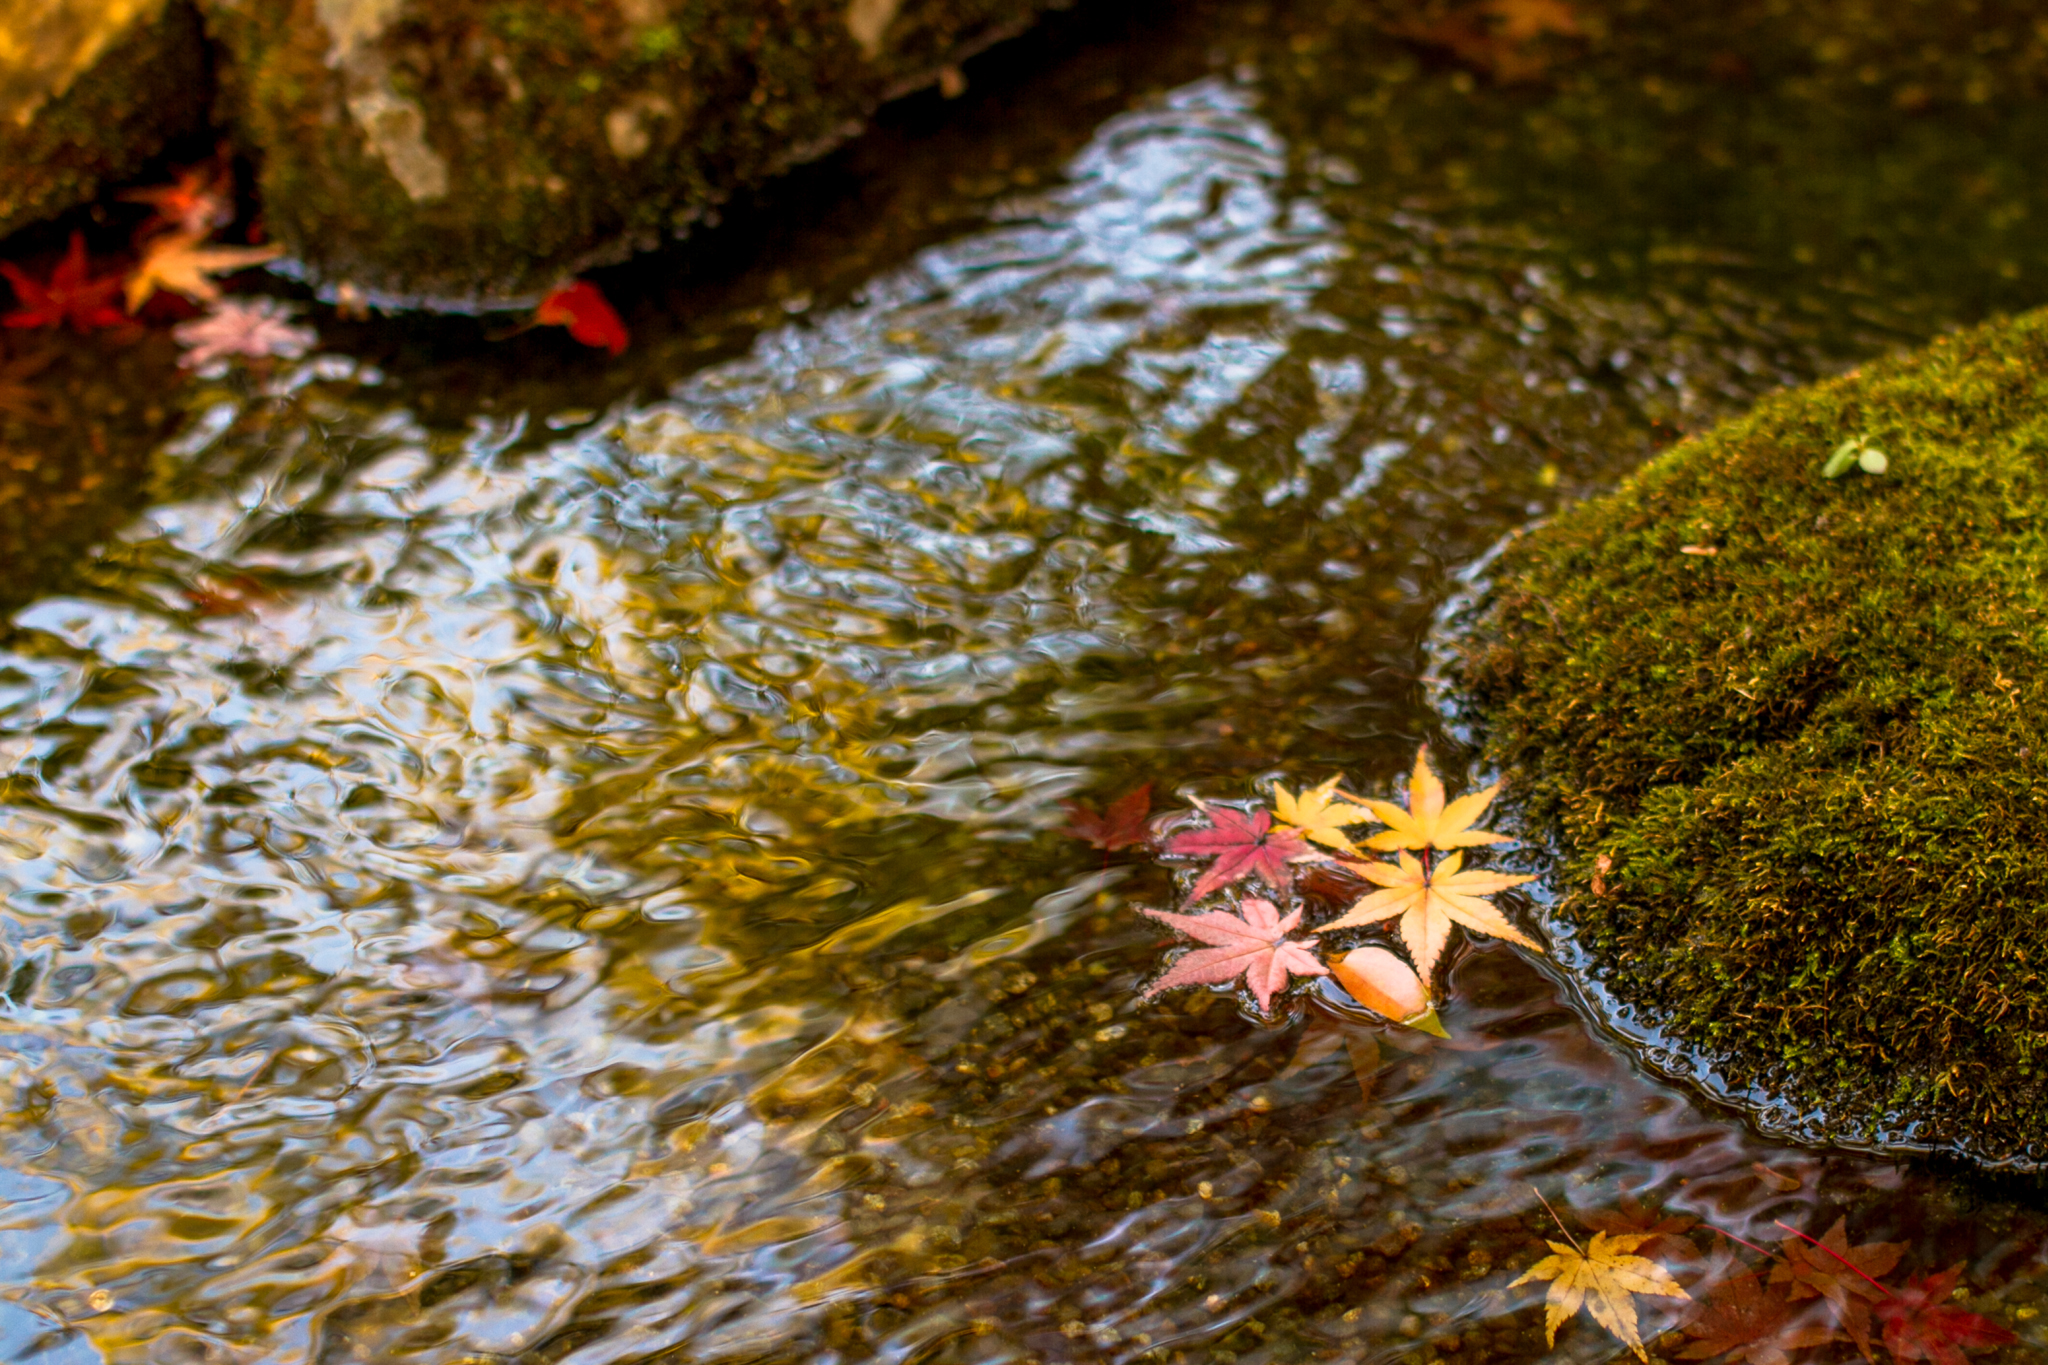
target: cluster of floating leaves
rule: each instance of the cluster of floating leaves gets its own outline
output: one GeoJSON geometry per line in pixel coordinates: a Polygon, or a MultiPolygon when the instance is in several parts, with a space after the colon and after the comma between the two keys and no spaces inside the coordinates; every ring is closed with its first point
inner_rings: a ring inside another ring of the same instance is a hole
{"type": "MultiPolygon", "coordinates": [[[[173,322],[172,333],[183,348],[185,368],[215,369],[232,360],[300,359],[320,342],[316,330],[293,321],[294,306],[273,297],[230,297],[216,278],[268,263],[284,254],[278,244],[229,245],[217,239],[237,221],[233,169],[224,155],[178,173],[171,183],[124,191],[119,198],[151,207],[153,213],[136,231],[132,252],[109,269],[94,266],[82,232],[72,232],[65,255],[40,278],[16,262],[0,262],[0,274],[15,294],[15,308],[0,314],[0,324],[10,329],[69,328],[84,335],[105,330],[135,334],[150,322],[173,322]],[[171,302],[146,311],[146,305],[167,299],[171,302]]],[[[547,293],[525,326],[563,326],[577,342],[619,356],[629,344],[628,329],[601,291],[587,280],[570,280],[547,293]]],[[[360,292],[345,286],[343,312],[360,292]]]]}
{"type": "Polygon", "coordinates": [[[1365,1008],[1412,1027],[1441,1033],[1433,987],[1455,926],[1541,952],[1540,944],[1515,927],[1487,897],[1529,881],[1530,877],[1465,868],[1463,850],[1506,842],[1505,837],[1475,827],[1498,791],[1492,786],[1450,801],[1424,747],[1417,752],[1405,807],[1343,792],[1339,776],[1297,793],[1276,785],[1271,806],[1246,809],[1195,798],[1194,807],[1208,824],[1155,839],[1149,824],[1150,784],[1122,797],[1103,813],[1072,806],[1068,831],[1104,849],[1149,845],[1176,862],[1207,861],[1188,892],[1183,911],[1141,910],[1204,946],[1182,956],[1145,991],[1147,996],[1178,986],[1245,982],[1263,1015],[1293,978],[1332,975],[1365,1008]],[[1313,935],[1294,937],[1311,903],[1301,892],[1302,875],[1312,869],[1345,888],[1373,887],[1313,935]],[[1319,933],[1373,926],[1395,920],[1406,960],[1376,942],[1355,948],[1326,963],[1320,955],[1319,933]],[[1208,897],[1254,879],[1289,905],[1245,894],[1237,907],[1186,913],[1208,897]],[[1370,822],[1386,826],[1357,845],[1347,831],[1370,822]],[[1394,862],[1372,855],[1393,852],[1394,862]]]}
{"type": "MultiPolygon", "coordinates": [[[[1494,785],[1450,801],[1424,746],[1417,754],[1405,806],[1346,793],[1338,776],[1298,793],[1276,783],[1270,804],[1249,808],[1193,799],[1204,826],[1175,832],[1178,816],[1152,817],[1150,783],[1137,787],[1100,810],[1070,801],[1066,832],[1104,851],[1143,847],[1181,864],[1202,863],[1180,912],[1140,908],[1201,946],[1181,955],[1143,993],[1146,998],[1178,986],[1244,984],[1264,1017],[1295,978],[1332,977],[1362,1006],[1398,1024],[1446,1037],[1434,993],[1454,927],[1543,951],[1487,898],[1531,878],[1463,867],[1465,851],[1508,841],[1476,826],[1499,790],[1494,785]],[[1317,871],[1346,884],[1376,886],[1310,935],[1297,933],[1315,898],[1304,893],[1303,880],[1317,871]],[[1387,944],[1369,943],[1325,960],[1321,935],[1396,921],[1406,961],[1387,944]],[[1199,903],[1255,880],[1276,899],[1243,893],[1234,908],[1195,910],[1199,903]],[[1385,827],[1360,841],[1350,831],[1370,822],[1385,827]]],[[[1871,1361],[1881,1347],[1897,1365],[1965,1365],[1966,1354],[2018,1340],[2005,1325],[1956,1303],[1962,1264],[1887,1283],[1908,1251],[1905,1243],[1850,1243],[1842,1217],[1818,1237],[1779,1222],[1785,1238],[1776,1253],[1709,1226],[1722,1243],[1711,1264],[1697,1264],[1697,1246],[1680,1235],[1697,1221],[1634,1207],[1586,1218],[1591,1236],[1577,1239],[1552,1209],[1561,1238],[1512,1284],[1547,1283],[1545,1335],[1554,1348],[1558,1329],[1582,1312],[1648,1364],[1639,1299],[1666,1299],[1689,1305],[1672,1326],[1674,1353],[1686,1360],[1788,1365],[1795,1353],[1848,1342],[1871,1361]],[[1738,1247],[1764,1258],[1746,1261],[1738,1247]]]]}

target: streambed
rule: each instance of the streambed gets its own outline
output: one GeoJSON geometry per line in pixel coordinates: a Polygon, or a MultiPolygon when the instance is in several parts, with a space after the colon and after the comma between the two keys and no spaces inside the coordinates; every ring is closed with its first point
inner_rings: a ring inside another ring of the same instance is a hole
{"type": "MultiPolygon", "coordinates": [[[[1065,837],[1063,805],[1152,784],[1161,805],[1329,776],[1389,796],[1421,739],[1465,777],[1431,711],[1426,642],[1440,608],[1498,538],[1760,394],[2041,296],[2023,148],[2037,105],[1903,104],[1884,69],[1862,106],[1773,74],[1757,54],[1811,33],[1724,21],[1739,71],[1681,28],[1611,27],[1519,76],[1356,9],[1304,4],[1153,12],[992,57],[959,109],[919,108],[751,209],[755,241],[704,267],[651,262],[606,282],[637,334],[620,365],[459,319],[334,323],[311,360],[189,383],[145,508],[93,562],[33,595],[0,653],[6,1056],[0,1060],[0,1348],[33,1361],[1521,1361],[1547,1357],[1540,1285],[1513,1286],[1566,1218],[1574,1237],[1615,1218],[1662,1230],[1653,1254],[1697,1283],[1718,1255],[1846,1218],[1856,1242],[1901,1241],[1913,1276],[1963,1263],[1969,1306],[2021,1334],[1995,1361],[2039,1350],[2048,1225],[2034,1187],[1937,1167],[1786,1147],[1642,1071],[1575,1013],[1546,965],[1501,944],[1470,944],[1450,972],[1445,1041],[1387,1028],[1311,985],[1263,1022],[1237,998],[1199,989],[1141,1002],[1169,938],[1133,908],[1175,898],[1166,868],[1065,837]],[[903,165],[852,188],[862,157],[903,165]]],[[[1559,1333],[1556,1358],[1605,1361],[1626,1350],[1583,1318],[1559,1333]]]]}

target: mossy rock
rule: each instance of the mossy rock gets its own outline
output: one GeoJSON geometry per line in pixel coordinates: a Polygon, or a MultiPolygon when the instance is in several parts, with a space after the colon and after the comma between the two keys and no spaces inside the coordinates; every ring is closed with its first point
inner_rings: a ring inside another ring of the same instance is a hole
{"type": "Polygon", "coordinates": [[[105,183],[136,173],[173,138],[201,127],[211,101],[208,54],[195,11],[179,0],[0,0],[0,167],[0,235],[91,200],[105,183]]]}
{"type": "Polygon", "coordinates": [[[1955,1150],[1992,1164],[2048,1165],[2048,504],[2048,314],[2030,313],[1763,403],[1750,414],[1664,452],[1611,494],[1572,507],[1505,547],[1456,647],[1455,682],[1526,820],[1553,841],[1554,920],[1612,1000],[1640,1024],[1710,1062],[1725,1092],[1802,1137],[1884,1148],[1955,1150]],[[1821,476],[1831,450],[1860,435],[1886,452],[1888,472],[1821,476]]]}
{"type": "Polygon", "coordinates": [[[549,286],[565,275],[689,229],[731,194],[845,140],[886,98],[936,78],[946,65],[1030,22],[1046,0],[787,0],[775,6],[736,0],[205,0],[209,24],[230,55],[222,80],[239,132],[261,159],[266,225],[316,277],[421,300],[505,301],[549,286]]]}

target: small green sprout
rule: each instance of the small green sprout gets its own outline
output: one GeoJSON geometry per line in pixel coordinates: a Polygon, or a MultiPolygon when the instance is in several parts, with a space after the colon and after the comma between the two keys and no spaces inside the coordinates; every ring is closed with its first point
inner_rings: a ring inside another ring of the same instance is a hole
{"type": "Polygon", "coordinates": [[[1887,471],[1889,462],[1885,452],[1867,437],[1856,436],[1849,438],[1836,447],[1822,469],[1823,478],[1836,479],[1856,467],[1871,475],[1881,475],[1887,471]]]}

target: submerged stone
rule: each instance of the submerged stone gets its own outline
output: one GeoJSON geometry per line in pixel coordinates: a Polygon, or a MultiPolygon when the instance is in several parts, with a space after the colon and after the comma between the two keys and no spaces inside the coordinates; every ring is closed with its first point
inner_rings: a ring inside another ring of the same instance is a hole
{"type": "Polygon", "coordinates": [[[1555,917],[1612,1001],[1636,1021],[1710,1062],[1727,1094],[1802,1136],[1883,1148],[1956,1150],[1990,1163],[2038,1167],[2048,1156],[2048,660],[2048,315],[2035,313],[1943,340],[1921,352],[1765,400],[1750,414],[1664,452],[1613,493],[1574,506],[1506,546],[1458,644],[1457,681],[1526,818],[1555,837],[1555,917]],[[1822,476],[1832,452],[1855,439],[1885,452],[1884,471],[1822,476]]]}
{"type": "Polygon", "coordinates": [[[506,299],[549,287],[565,275],[692,227],[732,193],[842,142],[886,99],[934,80],[954,61],[1028,24],[1045,0],[795,0],[767,9],[751,0],[275,0],[205,0],[209,22],[230,56],[223,79],[243,138],[261,157],[266,225],[316,277],[386,293],[452,300],[506,299]]]}
{"type": "Polygon", "coordinates": [[[107,181],[134,174],[171,139],[200,127],[211,99],[207,56],[196,13],[180,0],[0,0],[0,167],[0,235],[90,200],[107,181]]]}

